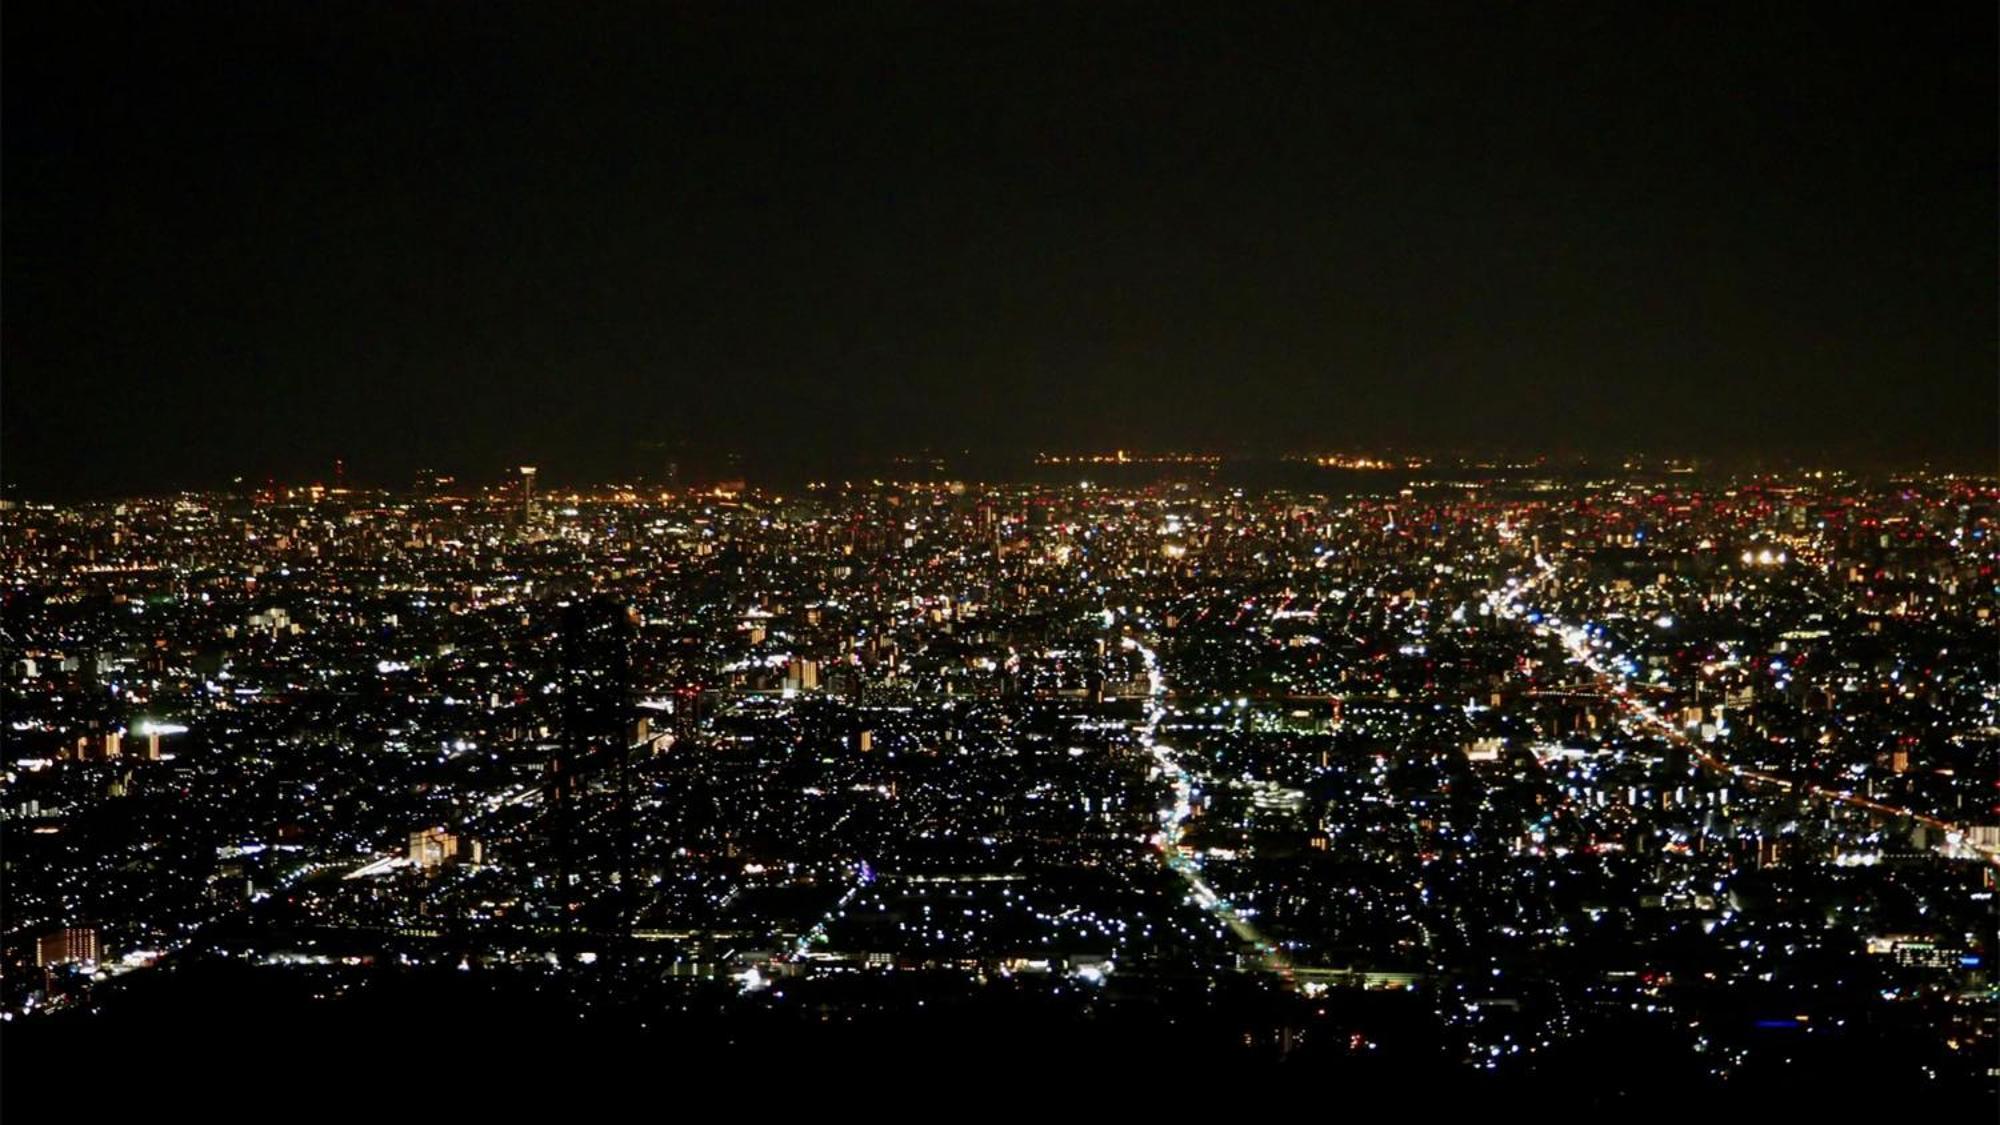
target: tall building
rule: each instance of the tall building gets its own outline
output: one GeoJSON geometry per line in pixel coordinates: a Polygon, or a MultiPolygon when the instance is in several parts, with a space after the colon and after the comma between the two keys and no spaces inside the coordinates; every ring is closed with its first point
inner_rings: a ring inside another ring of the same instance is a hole
{"type": "Polygon", "coordinates": [[[411,833],[409,839],[409,857],[416,866],[423,868],[437,867],[459,855],[459,839],[441,827],[433,827],[411,833]]]}
{"type": "Polygon", "coordinates": [[[818,687],[818,668],[817,661],[794,657],[789,661],[783,690],[790,692],[815,691],[818,687]]]}
{"type": "Polygon", "coordinates": [[[534,491],[535,482],[538,470],[535,466],[523,466],[519,469],[522,479],[522,520],[524,525],[531,525],[535,522],[537,513],[534,491]]]}
{"type": "Polygon", "coordinates": [[[60,964],[73,963],[96,964],[100,958],[97,930],[86,927],[69,927],[40,936],[37,942],[37,965],[44,968],[60,964]]]}
{"type": "Polygon", "coordinates": [[[123,730],[112,729],[93,734],[80,735],[74,741],[74,753],[78,760],[88,761],[92,760],[109,761],[121,757],[123,750],[122,746],[123,730]]]}

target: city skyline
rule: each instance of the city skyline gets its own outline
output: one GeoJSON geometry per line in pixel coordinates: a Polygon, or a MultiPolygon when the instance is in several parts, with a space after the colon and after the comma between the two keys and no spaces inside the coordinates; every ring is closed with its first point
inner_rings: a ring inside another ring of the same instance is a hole
{"type": "MultiPolygon", "coordinates": [[[[1926,454],[1890,458],[1756,452],[1696,456],[1683,449],[1594,453],[1508,444],[1385,447],[1353,443],[1274,452],[1239,446],[1183,449],[1082,445],[1058,449],[920,446],[904,451],[828,453],[649,442],[619,458],[623,468],[602,469],[603,458],[580,464],[529,456],[542,486],[597,497],[612,493],[694,493],[749,488],[778,493],[871,481],[953,483],[976,485],[1101,482],[1119,486],[1206,481],[1209,485],[1339,492],[1381,487],[1393,481],[1431,481],[1454,473],[1574,476],[1652,474],[1668,479],[1720,482],[1828,471],[1876,481],[1936,475],[1982,478],[1989,467],[1981,457],[1926,454]]],[[[270,466],[219,477],[184,478],[117,487],[68,481],[32,488],[7,482],[7,503],[85,505],[179,494],[248,496],[303,495],[315,489],[351,496],[483,495],[520,489],[523,467],[512,462],[453,464],[402,455],[385,464],[357,464],[337,455],[315,467],[294,462],[283,473],[270,466]]]]}

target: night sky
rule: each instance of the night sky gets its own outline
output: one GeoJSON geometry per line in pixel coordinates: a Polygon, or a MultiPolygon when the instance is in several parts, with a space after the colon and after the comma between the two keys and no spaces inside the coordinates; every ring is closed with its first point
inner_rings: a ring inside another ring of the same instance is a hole
{"type": "Polygon", "coordinates": [[[43,4],[4,5],[3,472],[23,496],[326,478],[337,455],[356,481],[400,485],[425,465],[486,479],[527,460],[558,481],[650,470],[669,449],[742,451],[747,463],[942,448],[1493,449],[1995,462],[1996,38],[1993,4],[1469,4],[816,6],[423,3],[43,4]]]}

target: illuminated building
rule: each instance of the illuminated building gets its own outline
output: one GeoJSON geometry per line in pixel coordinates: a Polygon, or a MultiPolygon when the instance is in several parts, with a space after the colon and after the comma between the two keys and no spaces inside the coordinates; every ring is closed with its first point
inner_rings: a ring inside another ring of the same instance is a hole
{"type": "Polygon", "coordinates": [[[75,963],[96,964],[100,956],[97,929],[85,927],[68,927],[41,936],[37,941],[37,966],[46,968],[54,965],[75,963]]]}

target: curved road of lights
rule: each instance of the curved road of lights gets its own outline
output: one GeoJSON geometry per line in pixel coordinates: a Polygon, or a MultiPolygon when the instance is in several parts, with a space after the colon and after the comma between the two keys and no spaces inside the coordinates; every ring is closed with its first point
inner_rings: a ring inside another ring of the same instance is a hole
{"type": "Polygon", "coordinates": [[[1185,823],[1191,814],[1192,777],[1178,762],[1173,749],[1157,741],[1157,729],[1165,715],[1166,684],[1154,650],[1129,636],[1122,638],[1122,645],[1139,653],[1144,664],[1148,685],[1146,717],[1138,732],[1140,746],[1151,754],[1172,786],[1173,802],[1160,811],[1162,829],[1153,839],[1167,866],[1187,883],[1196,901],[1244,943],[1257,952],[1261,969],[1282,974],[1289,973],[1289,966],[1278,946],[1267,938],[1225,900],[1219,897],[1201,876],[1200,861],[1180,845],[1185,823]]]}

